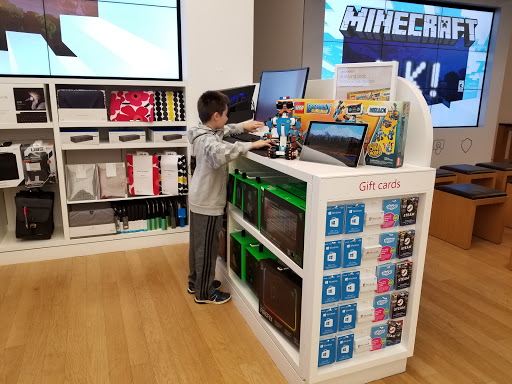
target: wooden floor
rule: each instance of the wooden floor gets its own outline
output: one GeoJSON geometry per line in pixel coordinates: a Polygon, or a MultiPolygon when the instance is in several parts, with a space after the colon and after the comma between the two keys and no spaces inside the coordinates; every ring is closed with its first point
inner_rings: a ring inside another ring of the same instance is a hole
{"type": "MultiPolygon", "coordinates": [[[[123,383],[255,383],[285,383],[284,379],[254,336],[232,303],[219,306],[194,304],[192,295],[186,293],[187,245],[180,245],[142,250],[0,267],[0,383],[123,383]]],[[[512,272],[505,269],[512,245],[512,230],[506,229],[504,244],[499,246],[476,238],[470,251],[464,251],[435,238],[429,239],[416,343],[415,356],[409,360],[406,373],[374,382],[381,384],[426,383],[431,384],[455,383],[468,384],[512,383],[512,272]]]]}

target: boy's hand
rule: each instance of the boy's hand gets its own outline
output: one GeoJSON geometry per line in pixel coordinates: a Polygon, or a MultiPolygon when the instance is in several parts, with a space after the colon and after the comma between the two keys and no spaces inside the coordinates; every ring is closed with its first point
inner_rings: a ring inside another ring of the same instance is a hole
{"type": "Polygon", "coordinates": [[[263,122],[255,121],[250,121],[243,124],[243,129],[249,132],[256,132],[257,130],[257,128],[263,127],[265,124],[263,122]]]}
{"type": "Polygon", "coordinates": [[[260,149],[266,147],[270,147],[274,145],[272,141],[270,140],[259,140],[252,143],[252,148],[255,149],[260,149]]]}

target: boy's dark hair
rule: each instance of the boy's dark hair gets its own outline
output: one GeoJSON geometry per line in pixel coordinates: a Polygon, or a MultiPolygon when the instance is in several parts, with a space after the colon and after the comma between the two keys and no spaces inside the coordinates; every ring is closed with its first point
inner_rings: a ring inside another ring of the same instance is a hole
{"type": "Polygon", "coordinates": [[[207,91],[201,95],[197,102],[197,106],[199,117],[202,123],[206,123],[211,119],[215,112],[217,112],[222,115],[224,111],[229,104],[229,98],[224,94],[220,92],[216,91],[207,91]]]}

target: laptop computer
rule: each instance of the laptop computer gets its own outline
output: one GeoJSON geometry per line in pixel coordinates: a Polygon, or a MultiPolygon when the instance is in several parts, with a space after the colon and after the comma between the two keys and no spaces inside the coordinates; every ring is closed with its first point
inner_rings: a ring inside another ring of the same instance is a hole
{"type": "Polygon", "coordinates": [[[304,145],[302,149],[300,160],[352,167],[357,167],[362,150],[366,134],[369,124],[356,122],[344,122],[310,121],[305,138],[304,145]]]}

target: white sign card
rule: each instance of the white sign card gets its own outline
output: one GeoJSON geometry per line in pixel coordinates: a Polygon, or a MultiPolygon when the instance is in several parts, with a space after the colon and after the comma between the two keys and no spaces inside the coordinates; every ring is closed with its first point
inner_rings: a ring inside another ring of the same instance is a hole
{"type": "Polygon", "coordinates": [[[391,61],[389,62],[377,62],[359,63],[339,64],[335,65],[334,80],[333,98],[339,100],[395,100],[396,90],[396,80],[398,72],[398,61],[391,61]]]}

